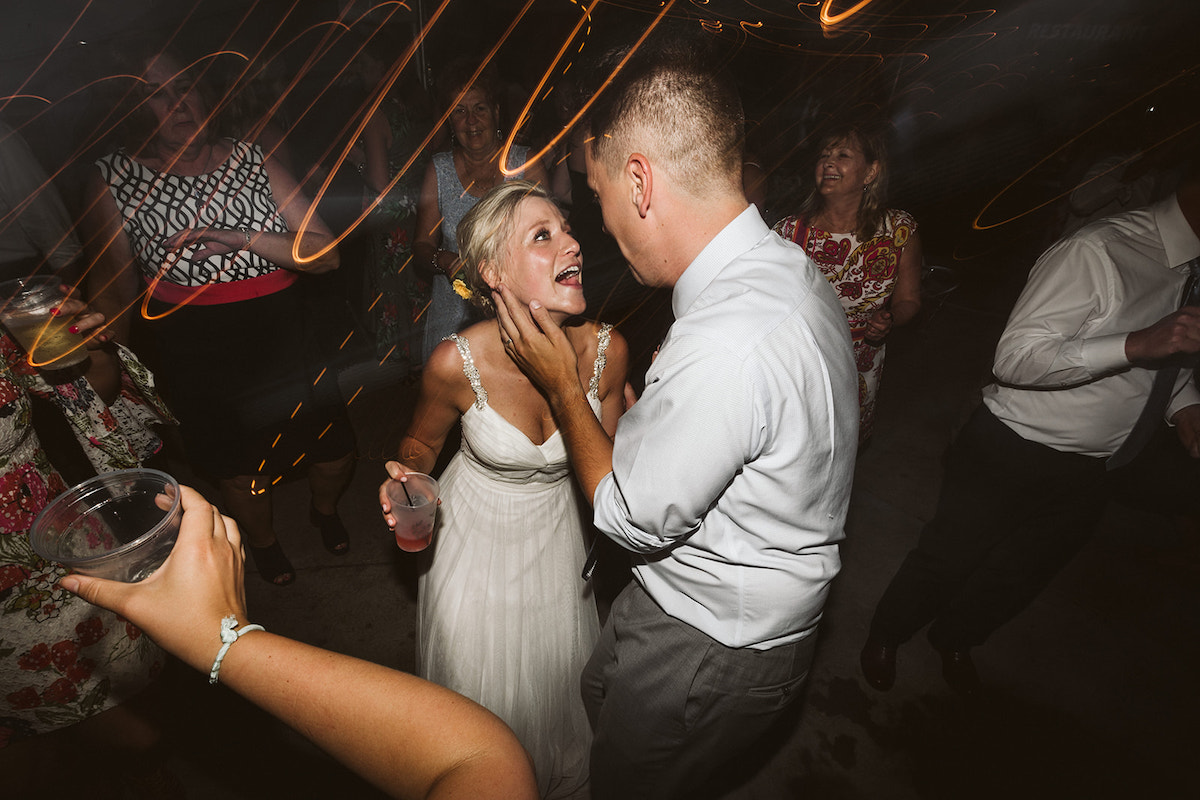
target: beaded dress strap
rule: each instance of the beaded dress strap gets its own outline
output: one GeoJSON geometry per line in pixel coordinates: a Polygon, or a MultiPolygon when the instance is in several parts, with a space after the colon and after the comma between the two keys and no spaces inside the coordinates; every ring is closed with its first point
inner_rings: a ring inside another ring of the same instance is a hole
{"type": "Polygon", "coordinates": [[[588,396],[597,400],[601,375],[606,365],[607,358],[606,352],[611,340],[612,324],[605,323],[600,326],[597,335],[597,353],[594,365],[593,374],[589,385],[588,396]]]}
{"type": "Polygon", "coordinates": [[[487,391],[483,388],[478,370],[474,363],[467,339],[456,334],[452,334],[446,338],[454,341],[463,360],[463,371],[469,381],[475,395],[475,407],[480,410],[484,409],[487,404],[488,398],[487,391]]]}

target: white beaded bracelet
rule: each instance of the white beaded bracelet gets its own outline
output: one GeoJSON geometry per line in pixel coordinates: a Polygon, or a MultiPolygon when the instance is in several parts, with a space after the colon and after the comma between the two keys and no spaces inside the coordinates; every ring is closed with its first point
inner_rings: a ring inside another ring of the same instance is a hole
{"type": "Polygon", "coordinates": [[[248,624],[239,629],[235,630],[237,623],[237,618],[231,614],[222,619],[221,624],[220,637],[223,643],[216,657],[210,672],[209,680],[210,686],[218,683],[221,664],[229,649],[244,633],[255,631],[265,631],[264,626],[257,624],[248,624]]]}

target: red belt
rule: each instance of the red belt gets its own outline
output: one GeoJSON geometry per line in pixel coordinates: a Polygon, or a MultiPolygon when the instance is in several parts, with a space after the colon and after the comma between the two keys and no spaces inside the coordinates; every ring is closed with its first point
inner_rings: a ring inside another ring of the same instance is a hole
{"type": "Polygon", "coordinates": [[[212,305],[232,303],[271,295],[289,287],[296,281],[298,276],[294,273],[284,269],[278,269],[268,274],[253,278],[231,282],[207,284],[199,286],[187,286],[161,281],[155,283],[147,282],[152,288],[152,296],[161,301],[175,305],[191,304],[196,305],[212,305]]]}

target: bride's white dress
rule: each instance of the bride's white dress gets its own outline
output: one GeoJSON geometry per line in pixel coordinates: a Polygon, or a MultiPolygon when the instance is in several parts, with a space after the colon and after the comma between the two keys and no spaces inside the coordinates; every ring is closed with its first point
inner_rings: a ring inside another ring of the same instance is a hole
{"type": "MultiPolygon", "coordinates": [[[[420,576],[418,594],[418,669],[421,676],[475,700],[504,719],[533,758],[542,798],[585,797],[591,733],[580,695],[579,677],[599,635],[598,617],[590,586],[579,577],[585,558],[581,504],[571,475],[564,441],[558,430],[539,446],[489,406],[465,337],[454,336],[477,400],[462,417],[462,445],[439,479],[442,496],[429,571],[420,576]]],[[[597,357],[587,397],[599,416],[598,385],[612,326],[602,326],[598,332],[597,357]]]]}

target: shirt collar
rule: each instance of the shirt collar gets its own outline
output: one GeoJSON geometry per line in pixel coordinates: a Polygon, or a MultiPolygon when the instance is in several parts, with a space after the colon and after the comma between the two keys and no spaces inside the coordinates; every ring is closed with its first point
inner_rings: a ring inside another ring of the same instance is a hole
{"type": "Polygon", "coordinates": [[[672,295],[672,309],[676,320],[683,316],[709,284],[717,277],[722,268],[763,239],[770,231],[759,214],[756,206],[750,204],[746,209],[723,228],[702,250],[677,280],[672,295]]]}
{"type": "Polygon", "coordinates": [[[1192,229],[1180,208],[1176,195],[1172,195],[1151,207],[1166,254],[1168,267],[1175,268],[1200,255],[1200,239],[1192,229]]]}

